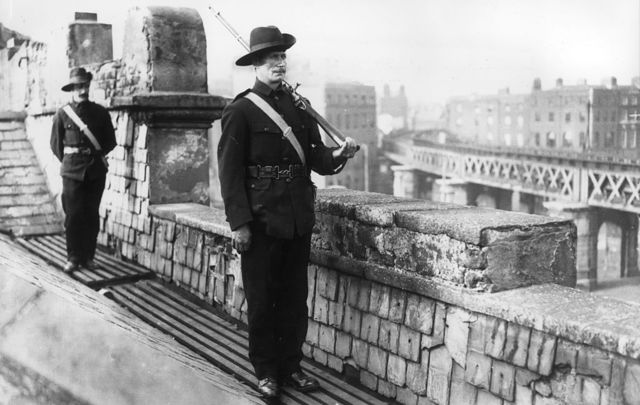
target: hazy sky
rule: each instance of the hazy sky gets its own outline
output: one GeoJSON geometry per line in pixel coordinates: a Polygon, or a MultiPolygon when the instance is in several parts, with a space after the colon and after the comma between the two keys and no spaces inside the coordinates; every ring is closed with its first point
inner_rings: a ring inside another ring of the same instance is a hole
{"type": "MultiPolygon", "coordinates": [[[[606,76],[616,76],[619,84],[629,84],[632,77],[640,75],[640,0],[321,0],[219,0],[207,2],[202,0],[142,1],[100,0],[0,0],[0,22],[46,43],[72,20],[74,11],[98,12],[99,21],[113,24],[115,57],[119,56],[122,40],[122,29],[127,9],[133,5],[151,4],[194,7],[200,11],[206,28],[212,79],[229,76],[233,61],[244,52],[215,19],[206,6],[213,5],[248,40],[250,28],[260,25],[275,25],[297,37],[298,42],[289,52],[291,62],[308,59],[315,70],[329,65],[345,79],[378,86],[388,82],[394,88],[403,83],[411,101],[445,102],[447,97],[474,93],[491,94],[510,86],[512,93],[529,92],[534,77],[541,77],[543,88],[552,87],[556,78],[563,77],[565,84],[572,84],[583,78],[596,85],[606,76]]],[[[290,82],[301,80],[290,76],[290,82]]]]}

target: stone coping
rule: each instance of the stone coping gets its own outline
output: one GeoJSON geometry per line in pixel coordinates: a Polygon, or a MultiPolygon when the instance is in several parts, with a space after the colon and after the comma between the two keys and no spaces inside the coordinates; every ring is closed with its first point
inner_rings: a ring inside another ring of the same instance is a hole
{"type": "Polygon", "coordinates": [[[429,234],[443,234],[460,241],[477,245],[488,245],[495,237],[496,233],[508,231],[545,227],[547,228],[571,226],[571,220],[506,211],[395,197],[390,195],[343,189],[318,190],[317,211],[357,220],[363,223],[383,227],[395,226],[412,231],[429,234]]]}
{"type": "MultiPolygon", "coordinates": [[[[450,304],[540,330],[574,342],[590,345],[636,359],[640,359],[640,306],[590,294],[579,290],[554,284],[546,284],[488,294],[446,284],[423,276],[322,251],[313,250],[310,262],[347,274],[427,296],[450,304]]],[[[332,213],[383,226],[397,225],[422,232],[443,232],[474,243],[481,243],[491,239],[493,230],[523,228],[547,225],[555,226],[571,222],[546,217],[506,212],[496,218],[496,211],[491,210],[399,198],[387,195],[344,190],[319,190],[316,209],[320,212],[332,213]]],[[[230,233],[223,210],[196,204],[177,204],[155,205],[148,208],[151,215],[208,232],[229,237],[230,233]]]]}
{"type": "Polygon", "coordinates": [[[129,108],[133,107],[149,109],[171,109],[175,108],[182,109],[223,109],[227,104],[229,99],[224,97],[212,95],[207,93],[183,92],[153,92],[151,93],[140,93],[129,96],[119,96],[113,97],[110,101],[110,106],[116,108],[129,108]]]}

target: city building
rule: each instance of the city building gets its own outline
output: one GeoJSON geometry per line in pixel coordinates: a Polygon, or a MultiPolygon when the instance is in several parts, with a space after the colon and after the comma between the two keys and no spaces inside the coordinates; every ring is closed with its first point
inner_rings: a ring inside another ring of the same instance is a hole
{"type": "Polygon", "coordinates": [[[527,95],[511,94],[508,88],[501,91],[496,95],[457,97],[450,99],[445,110],[445,120],[447,129],[454,133],[464,142],[468,142],[489,145],[522,146],[526,143],[524,139],[527,127],[528,115],[526,111],[527,95]]]}
{"type": "Polygon", "coordinates": [[[601,85],[588,85],[585,80],[573,85],[565,85],[562,79],[557,79],[554,88],[543,90],[540,79],[535,79],[531,94],[511,95],[507,89],[495,95],[472,96],[451,98],[447,104],[445,114],[446,127],[463,142],[502,147],[521,147],[537,149],[604,154],[616,153],[620,157],[636,158],[640,147],[640,89],[637,84],[620,86],[614,77],[606,78],[601,85]]]}
{"type": "Polygon", "coordinates": [[[388,131],[400,129],[409,129],[409,111],[408,100],[406,95],[404,86],[400,86],[398,94],[392,95],[389,85],[385,83],[383,90],[383,94],[380,98],[380,101],[378,113],[382,122],[390,121],[385,125],[389,127],[388,131]]]}
{"type": "Polygon", "coordinates": [[[337,175],[326,178],[326,186],[343,186],[350,189],[368,191],[372,191],[372,185],[375,181],[377,169],[378,141],[378,131],[376,121],[376,96],[375,87],[356,83],[329,83],[325,84],[324,105],[325,118],[337,128],[346,136],[352,137],[362,148],[342,171],[337,175]]]}

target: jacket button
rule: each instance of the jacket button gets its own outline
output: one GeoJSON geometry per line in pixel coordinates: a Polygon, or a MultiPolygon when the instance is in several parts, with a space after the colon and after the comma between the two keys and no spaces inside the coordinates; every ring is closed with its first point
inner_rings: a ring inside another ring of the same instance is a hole
{"type": "Polygon", "coordinates": [[[290,177],[289,179],[288,177],[285,181],[288,183],[292,182],[291,181],[290,177]]]}
{"type": "Polygon", "coordinates": [[[253,189],[255,189],[255,184],[251,184],[251,186],[249,186],[253,189]]]}

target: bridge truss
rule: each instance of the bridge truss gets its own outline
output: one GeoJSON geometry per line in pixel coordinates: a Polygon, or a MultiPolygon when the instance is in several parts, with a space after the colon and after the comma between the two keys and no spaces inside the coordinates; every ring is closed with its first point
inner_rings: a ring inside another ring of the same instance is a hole
{"type": "Polygon", "coordinates": [[[469,182],[504,189],[510,189],[547,197],[555,200],[579,202],[594,206],[636,213],[640,214],[640,164],[593,161],[576,158],[559,158],[555,156],[547,157],[525,153],[502,153],[498,151],[492,154],[485,149],[461,148],[441,146],[426,146],[395,143],[392,148],[387,148],[386,155],[392,160],[420,171],[439,175],[445,178],[456,178],[469,182]]]}

